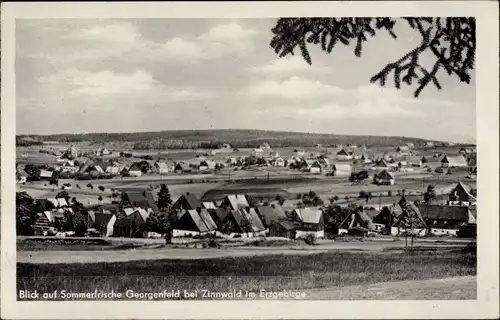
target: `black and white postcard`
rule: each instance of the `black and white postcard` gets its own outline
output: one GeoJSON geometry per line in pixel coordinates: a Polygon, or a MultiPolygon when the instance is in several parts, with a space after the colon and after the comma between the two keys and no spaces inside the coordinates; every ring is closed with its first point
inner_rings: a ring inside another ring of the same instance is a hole
{"type": "Polygon", "coordinates": [[[498,5],[491,1],[429,2],[353,2],[75,3],[9,3],[2,5],[2,208],[2,318],[16,319],[307,318],[498,318],[498,111],[498,5]]]}

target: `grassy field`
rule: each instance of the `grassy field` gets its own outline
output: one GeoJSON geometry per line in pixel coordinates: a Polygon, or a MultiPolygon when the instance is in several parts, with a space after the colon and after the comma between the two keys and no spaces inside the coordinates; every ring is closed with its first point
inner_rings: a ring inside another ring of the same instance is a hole
{"type": "Polygon", "coordinates": [[[50,292],[63,289],[73,292],[92,292],[96,290],[124,292],[129,289],[139,292],[159,292],[165,290],[188,290],[193,291],[205,289],[213,291],[226,291],[239,290],[256,292],[262,289],[269,291],[290,290],[298,290],[371,284],[390,281],[434,279],[439,278],[476,275],[476,255],[447,250],[443,251],[380,254],[341,252],[332,252],[313,254],[306,259],[299,255],[283,255],[191,260],[167,260],[82,264],[39,264],[17,263],[17,290],[37,290],[41,292],[50,292]]]}

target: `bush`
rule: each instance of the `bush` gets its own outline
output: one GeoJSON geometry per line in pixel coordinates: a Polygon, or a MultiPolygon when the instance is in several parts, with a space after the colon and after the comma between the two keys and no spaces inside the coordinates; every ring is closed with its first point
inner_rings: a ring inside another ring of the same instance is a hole
{"type": "Polygon", "coordinates": [[[315,235],[313,234],[308,234],[304,239],[305,243],[309,245],[314,245],[316,244],[316,240],[317,240],[315,235]]]}

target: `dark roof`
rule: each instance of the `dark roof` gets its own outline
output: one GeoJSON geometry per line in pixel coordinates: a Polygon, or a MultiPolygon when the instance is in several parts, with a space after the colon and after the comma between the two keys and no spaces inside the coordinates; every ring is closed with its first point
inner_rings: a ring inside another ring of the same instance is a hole
{"type": "Polygon", "coordinates": [[[281,208],[269,206],[258,206],[260,207],[255,208],[262,218],[265,224],[269,226],[273,221],[282,220],[286,220],[286,216],[284,212],[281,208]]]}
{"type": "Polygon", "coordinates": [[[468,222],[469,218],[469,208],[465,206],[458,206],[436,205],[420,204],[418,207],[424,219],[441,220],[456,220],[468,222]]]}
{"type": "Polygon", "coordinates": [[[133,207],[139,207],[145,209],[150,208],[154,211],[159,211],[159,210],[154,200],[154,198],[153,194],[149,191],[143,190],[145,191],[127,191],[123,192],[122,197],[123,200],[128,199],[128,200],[133,207]]]}
{"type": "Polygon", "coordinates": [[[224,220],[230,211],[224,208],[218,208],[214,209],[208,209],[209,213],[211,213],[211,215],[213,218],[215,214],[216,216],[221,222],[224,221],[224,220]]]}
{"type": "Polygon", "coordinates": [[[295,224],[289,221],[275,221],[270,225],[281,225],[284,229],[289,230],[294,230],[295,228],[295,224]]]}
{"type": "Polygon", "coordinates": [[[95,212],[91,217],[94,223],[94,224],[99,226],[102,225],[106,225],[110,221],[113,216],[112,214],[106,214],[99,212],[95,212]]]}
{"type": "Polygon", "coordinates": [[[194,194],[188,193],[190,194],[185,194],[181,195],[174,205],[174,207],[176,207],[183,202],[186,204],[187,204],[188,208],[183,208],[186,209],[190,209],[188,210],[200,208],[202,207],[200,202],[194,194]]]}
{"type": "Polygon", "coordinates": [[[378,179],[390,180],[394,180],[394,177],[386,170],[384,170],[382,171],[376,175],[378,179]]]}
{"type": "Polygon", "coordinates": [[[128,170],[129,171],[142,171],[140,164],[136,162],[137,163],[133,163],[128,170]]]}

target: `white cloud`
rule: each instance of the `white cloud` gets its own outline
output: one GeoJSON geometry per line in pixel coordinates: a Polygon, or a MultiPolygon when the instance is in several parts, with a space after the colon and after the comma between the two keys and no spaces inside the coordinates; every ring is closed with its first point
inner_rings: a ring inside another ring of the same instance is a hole
{"type": "Polygon", "coordinates": [[[210,42],[223,42],[242,41],[258,34],[255,31],[250,29],[246,29],[236,22],[231,22],[233,23],[219,25],[212,28],[207,32],[199,36],[199,39],[210,42]]]}
{"type": "Polygon", "coordinates": [[[247,70],[253,73],[263,73],[274,74],[292,72],[304,72],[327,73],[332,71],[328,66],[324,66],[310,65],[306,63],[304,59],[300,56],[289,56],[282,58],[278,58],[260,66],[255,66],[247,70]]]}
{"type": "Polygon", "coordinates": [[[136,41],[140,39],[142,36],[135,25],[131,23],[127,22],[115,22],[105,25],[98,25],[86,28],[70,34],[68,36],[69,38],[78,39],[92,40],[110,42],[116,42],[124,44],[132,44],[136,41]]]}
{"type": "Polygon", "coordinates": [[[161,45],[150,43],[149,47],[153,49],[147,53],[149,57],[167,62],[169,61],[195,63],[204,60],[216,59],[228,56],[245,54],[254,51],[253,37],[258,33],[252,30],[244,28],[235,22],[234,23],[218,25],[210,29],[205,33],[198,36],[189,36],[182,38],[178,37],[172,39],[161,45]]]}
{"type": "Polygon", "coordinates": [[[253,85],[249,86],[248,94],[252,96],[272,96],[289,99],[302,98],[311,98],[320,96],[341,94],[345,91],[338,87],[325,84],[317,80],[308,80],[295,76],[283,81],[271,80],[265,80],[253,85]]]}

